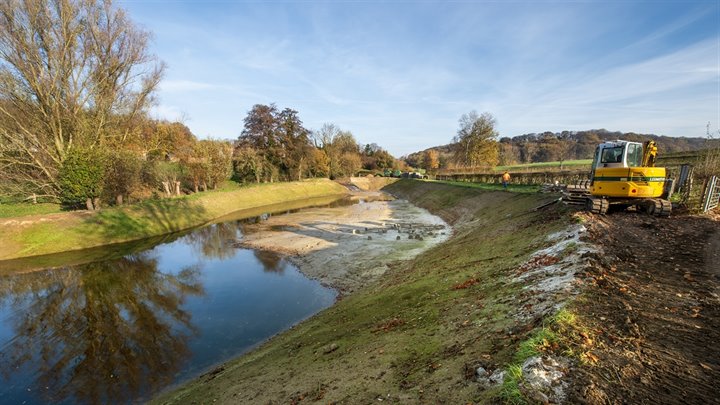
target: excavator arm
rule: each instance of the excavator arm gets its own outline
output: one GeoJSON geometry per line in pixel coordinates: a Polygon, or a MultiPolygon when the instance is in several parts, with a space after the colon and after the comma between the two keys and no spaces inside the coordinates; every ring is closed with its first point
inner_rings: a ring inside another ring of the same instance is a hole
{"type": "Polygon", "coordinates": [[[655,162],[657,155],[657,147],[654,141],[649,140],[644,143],[643,148],[643,152],[642,167],[655,167],[655,162]]]}

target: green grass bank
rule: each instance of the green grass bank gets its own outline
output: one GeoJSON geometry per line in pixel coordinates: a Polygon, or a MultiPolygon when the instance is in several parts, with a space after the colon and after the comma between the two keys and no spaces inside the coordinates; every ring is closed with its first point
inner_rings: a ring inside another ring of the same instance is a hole
{"type": "Polygon", "coordinates": [[[205,224],[236,211],[295,201],[334,196],[340,197],[349,191],[344,187],[327,179],[314,179],[298,182],[266,184],[242,187],[236,189],[194,194],[184,197],[145,201],[141,203],[93,212],[71,212],[15,217],[0,220],[0,260],[4,260],[77,250],[130,241],[176,232],[205,224]]]}
{"type": "Polygon", "coordinates": [[[503,396],[502,387],[483,389],[474,379],[475,368],[480,364],[501,368],[513,364],[517,350],[539,327],[535,321],[519,321],[514,315],[518,309],[517,298],[523,286],[512,281],[518,269],[534,251],[548,246],[547,235],[568,226],[569,218],[564,207],[555,204],[538,212],[532,209],[557,196],[484,190],[431,182],[400,180],[384,189],[431,211],[454,226],[453,236],[446,242],[409,261],[395,263],[379,281],[348,297],[312,318],[273,338],[256,349],[154,399],[153,403],[313,403],[366,403],[384,401],[407,403],[442,403],[495,402],[503,396]]]}
{"type": "Polygon", "coordinates": [[[40,203],[36,204],[24,203],[6,203],[0,202],[0,218],[8,218],[32,215],[42,215],[62,212],[60,204],[50,203],[40,203]]]}

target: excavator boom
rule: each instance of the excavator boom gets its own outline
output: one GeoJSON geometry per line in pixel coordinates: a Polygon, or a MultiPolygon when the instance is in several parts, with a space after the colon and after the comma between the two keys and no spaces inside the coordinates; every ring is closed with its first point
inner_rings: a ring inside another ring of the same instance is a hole
{"type": "Polygon", "coordinates": [[[651,140],[644,142],[643,148],[643,152],[642,167],[655,167],[655,162],[657,155],[657,147],[655,142],[651,140]]]}

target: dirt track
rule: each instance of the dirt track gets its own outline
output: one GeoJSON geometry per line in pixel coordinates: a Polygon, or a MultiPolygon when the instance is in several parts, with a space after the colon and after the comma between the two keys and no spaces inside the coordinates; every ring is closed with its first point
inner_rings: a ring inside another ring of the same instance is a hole
{"type": "Polygon", "coordinates": [[[580,311],[590,318],[597,333],[597,347],[593,352],[598,358],[597,366],[581,367],[576,375],[572,403],[684,403],[697,404],[720,403],[720,222],[709,217],[691,217],[685,216],[660,219],[637,214],[617,214],[602,217],[592,216],[588,222],[590,238],[604,249],[605,254],[598,258],[598,266],[589,272],[588,298],[578,303],[580,311]]]}

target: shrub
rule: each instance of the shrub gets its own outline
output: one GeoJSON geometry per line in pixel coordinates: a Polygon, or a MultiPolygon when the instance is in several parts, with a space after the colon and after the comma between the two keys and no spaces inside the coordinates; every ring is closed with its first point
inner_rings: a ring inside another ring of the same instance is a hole
{"type": "Polygon", "coordinates": [[[105,191],[109,198],[114,199],[118,205],[123,203],[123,197],[128,197],[130,193],[134,191],[139,187],[142,176],[143,163],[134,152],[126,151],[120,151],[108,157],[105,178],[105,191]]]}
{"type": "Polygon", "coordinates": [[[103,188],[106,171],[106,159],[104,155],[96,150],[88,149],[74,149],[67,156],[60,169],[58,179],[61,191],[61,202],[64,206],[72,208],[79,208],[84,204],[88,210],[99,209],[99,201],[103,188]]]}

